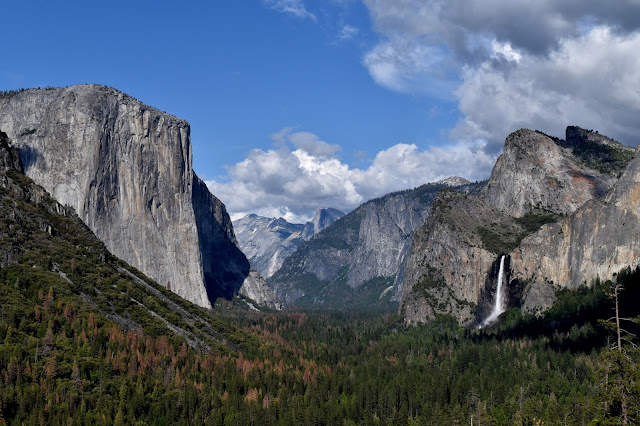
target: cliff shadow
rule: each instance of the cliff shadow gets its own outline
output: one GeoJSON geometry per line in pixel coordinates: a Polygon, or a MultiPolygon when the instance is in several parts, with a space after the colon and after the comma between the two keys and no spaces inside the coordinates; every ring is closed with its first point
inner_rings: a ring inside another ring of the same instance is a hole
{"type": "Polygon", "coordinates": [[[235,243],[230,219],[223,204],[216,197],[212,195],[203,181],[193,173],[192,201],[195,217],[204,278],[204,282],[208,298],[213,306],[218,298],[230,300],[239,290],[250,271],[250,265],[245,256],[235,243]]]}
{"type": "Polygon", "coordinates": [[[27,145],[23,145],[18,147],[18,151],[21,162],[24,170],[26,171],[33,165],[44,160],[43,154],[36,149],[27,145]]]}

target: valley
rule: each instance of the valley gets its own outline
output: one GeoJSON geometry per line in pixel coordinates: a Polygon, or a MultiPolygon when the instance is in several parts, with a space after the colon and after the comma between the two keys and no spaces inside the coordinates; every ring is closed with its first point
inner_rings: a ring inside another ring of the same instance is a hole
{"type": "Polygon", "coordinates": [[[635,150],[596,132],[569,125],[563,139],[525,128],[510,133],[487,181],[471,182],[456,176],[368,200],[347,213],[319,205],[314,218],[303,224],[251,214],[232,222],[225,206],[193,171],[189,124],[112,88],[82,84],[62,89],[33,89],[0,95],[0,304],[0,424],[465,424],[601,424],[638,419],[640,402],[637,338],[640,289],[639,209],[640,161],[635,150]]]}

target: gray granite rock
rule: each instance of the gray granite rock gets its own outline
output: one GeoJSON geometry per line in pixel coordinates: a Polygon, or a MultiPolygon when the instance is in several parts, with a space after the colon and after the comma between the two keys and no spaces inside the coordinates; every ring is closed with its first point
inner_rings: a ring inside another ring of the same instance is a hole
{"type": "Polygon", "coordinates": [[[440,193],[427,224],[415,231],[409,261],[406,268],[400,310],[408,325],[431,320],[437,312],[451,314],[462,323],[470,324],[481,319],[494,297],[496,263],[503,253],[507,260],[507,299],[510,306],[520,305],[524,311],[538,313],[551,306],[555,299],[555,290],[562,287],[576,288],[582,284],[590,284],[595,278],[608,279],[625,266],[635,267],[640,261],[640,159],[634,158],[634,150],[595,132],[569,126],[565,141],[525,129],[512,133],[507,139],[504,150],[493,169],[490,180],[480,194],[481,198],[446,192],[440,193]],[[538,230],[527,228],[538,219],[555,216],[557,223],[543,225],[538,230]]]}
{"type": "Polygon", "coordinates": [[[312,220],[303,225],[290,223],[282,218],[268,218],[252,214],[234,221],[234,229],[241,249],[250,261],[251,267],[267,278],[274,274],[281,266],[284,260],[294,252],[300,245],[344,215],[340,210],[329,208],[318,208],[312,220]]]}
{"type": "Polygon", "coordinates": [[[26,174],[52,194],[60,203],[74,208],[78,215],[105,244],[109,250],[163,285],[168,286],[179,295],[201,306],[210,307],[212,298],[239,289],[249,272],[249,263],[237,247],[231,223],[222,203],[212,196],[193,171],[189,123],[146,105],[114,89],[95,85],[80,85],[62,89],[33,89],[0,98],[0,128],[7,133],[19,150],[26,174]]]}
{"type": "Polygon", "coordinates": [[[514,132],[507,137],[502,155],[498,159],[493,169],[490,180],[483,192],[483,199],[511,216],[521,217],[535,209],[543,209],[562,214],[570,214],[587,201],[604,195],[617,180],[619,169],[608,169],[603,166],[602,149],[620,151],[621,156],[630,156],[633,150],[605,137],[588,141],[589,132],[584,131],[582,140],[571,126],[568,131],[569,142],[550,137],[540,132],[524,129],[514,132]],[[584,155],[586,146],[593,155],[584,155]]]}
{"type": "MultiPolygon", "coordinates": [[[[286,302],[292,302],[329,284],[339,282],[355,289],[371,280],[379,278],[390,278],[393,283],[393,300],[398,300],[402,286],[402,273],[411,245],[411,238],[415,229],[424,223],[429,214],[433,200],[440,189],[448,187],[447,183],[430,183],[414,189],[392,193],[365,203],[317,234],[310,240],[301,245],[299,249],[285,260],[281,268],[268,281],[280,299],[286,302]]],[[[480,188],[475,183],[457,187],[458,191],[468,192],[480,188]]],[[[323,297],[323,304],[339,304],[341,300],[334,300],[329,297],[323,297]]]]}

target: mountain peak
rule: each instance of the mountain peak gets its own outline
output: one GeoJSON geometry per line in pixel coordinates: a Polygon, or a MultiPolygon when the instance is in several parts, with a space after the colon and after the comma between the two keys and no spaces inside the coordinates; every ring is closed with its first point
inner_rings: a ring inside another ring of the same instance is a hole
{"type": "Polygon", "coordinates": [[[305,227],[302,233],[302,237],[308,240],[314,235],[318,233],[337,220],[345,215],[343,212],[334,208],[317,208],[313,219],[305,224],[305,227]]]}
{"type": "Polygon", "coordinates": [[[587,201],[604,195],[616,181],[619,174],[633,156],[633,150],[605,137],[596,137],[597,133],[587,132],[575,127],[569,127],[570,142],[528,129],[521,129],[510,134],[506,139],[503,152],[498,159],[492,171],[490,180],[483,192],[483,198],[503,211],[517,217],[521,217],[536,209],[548,210],[555,213],[570,214],[587,201]],[[588,138],[607,141],[607,146],[600,142],[594,142],[588,138]]]}
{"type": "Polygon", "coordinates": [[[471,182],[466,179],[462,177],[456,176],[451,176],[444,179],[440,180],[436,182],[435,183],[448,186],[450,187],[470,184],[471,182]]]}
{"type": "Polygon", "coordinates": [[[318,208],[312,220],[303,225],[292,223],[281,217],[277,218],[268,218],[252,214],[248,215],[241,219],[234,221],[234,227],[239,244],[244,253],[248,257],[252,267],[268,279],[282,264],[285,258],[292,254],[302,243],[344,215],[341,211],[333,208],[318,208]]]}

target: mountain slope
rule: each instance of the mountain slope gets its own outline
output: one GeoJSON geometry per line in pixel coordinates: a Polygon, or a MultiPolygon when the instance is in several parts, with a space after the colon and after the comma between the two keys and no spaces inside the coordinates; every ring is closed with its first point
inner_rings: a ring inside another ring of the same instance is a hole
{"type": "MultiPolygon", "coordinates": [[[[640,156],[636,156],[629,164],[616,184],[604,198],[590,201],[582,206],[572,215],[554,224],[546,225],[538,232],[523,240],[522,244],[513,251],[512,258],[513,277],[527,283],[535,291],[543,291],[560,287],[573,289],[596,278],[603,280],[611,279],[615,273],[628,266],[634,268],[640,263],[640,156]]],[[[527,309],[543,309],[548,307],[548,303],[541,303],[534,298],[525,296],[524,305],[527,309]]]]}
{"type": "Polygon", "coordinates": [[[313,219],[305,224],[293,224],[280,217],[271,219],[252,214],[237,220],[233,223],[235,232],[240,248],[247,257],[252,267],[264,277],[268,278],[280,268],[284,260],[289,256],[305,241],[344,215],[340,210],[330,208],[324,209],[318,208],[313,219]]]}
{"type": "MultiPolygon", "coordinates": [[[[326,228],[300,247],[295,253],[285,260],[282,267],[268,281],[281,300],[311,306],[346,307],[354,304],[361,304],[363,299],[389,308],[388,303],[398,294],[401,286],[401,272],[410,247],[412,233],[428,216],[431,205],[438,191],[448,185],[437,183],[432,183],[410,190],[398,192],[367,202],[326,228]]],[[[478,187],[477,183],[456,187],[461,191],[475,191],[478,187]]]]}
{"type": "Polygon", "coordinates": [[[414,234],[411,256],[400,309],[407,323],[423,322],[433,318],[436,313],[450,313],[463,323],[477,322],[485,317],[495,300],[496,281],[500,258],[505,254],[506,298],[508,306],[522,306],[527,311],[545,309],[553,304],[555,285],[573,288],[597,278],[608,279],[615,272],[627,266],[636,267],[640,254],[635,240],[639,229],[634,204],[635,178],[639,159],[632,160],[633,150],[594,132],[569,126],[566,141],[524,129],[513,133],[506,140],[504,152],[496,163],[489,182],[480,194],[481,199],[442,194],[430,220],[414,234]]]}
{"type": "Polygon", "coordinates": [[[0,132],[0,279],[3,285],[2,304],[5,313],[14,312],[15,320],[20,324],[20,314],[33,315],[33,303],[43,299],[42,293],[52,293],[48,298],[63,299],[77,312],[93,313],[103,323],[116,324],[125,331],[140,329],[152,336],[177,335],[193,346],[220,350],[237,349],[236,345],[230,343],[224,333],[231,336],[237,333],[234,328],[224,324],[205,311],[164,289],[121,260],[113,256],[68,206],[63,206],[51,198],[47,192],[23,174],[17,151],[8,146],[6,134],[0,132]]]}
{"type": "Polygon", "coordinates": [[[73,207],[79,216],[112,252],[181,296],[201,306],[209,307],[215,298],[229,295],[238,290],[249,275],[249,263],[237,247],[231,223],[223,204],[212,195],[193,171],[189,123],[146,105],[116,90],[96,85],[81,85],[63,89],[29,90],[0,97],[0,126],[19,148],[26,174],[50,192],[61,204],[73,207]]]}
{"type": "MultiPolygon", "coordinates": [[[[407,263],[400,309],[407,325],[435,319],[436,314],[449,314],[465,325],[477,323],[490,312],[496,295],[496,280],[499,270],[500,258],[518,246],[524,237],[539,228],[542,224],[555,221],[556,216],[548,212],[538,211],[532,212],[521,218],[515,218],[490,205],[478,196],[444,190],[439,192],[426,223],[417,229],[413,236],[410,259],[407,263]]],[[[506,300],[512,300],[520,294],[521,289],[515,285],[510,288],[511,297],[506,300]]],[[[509,280],[511,259],[507,256],[505,278],[509,280]]]]}

